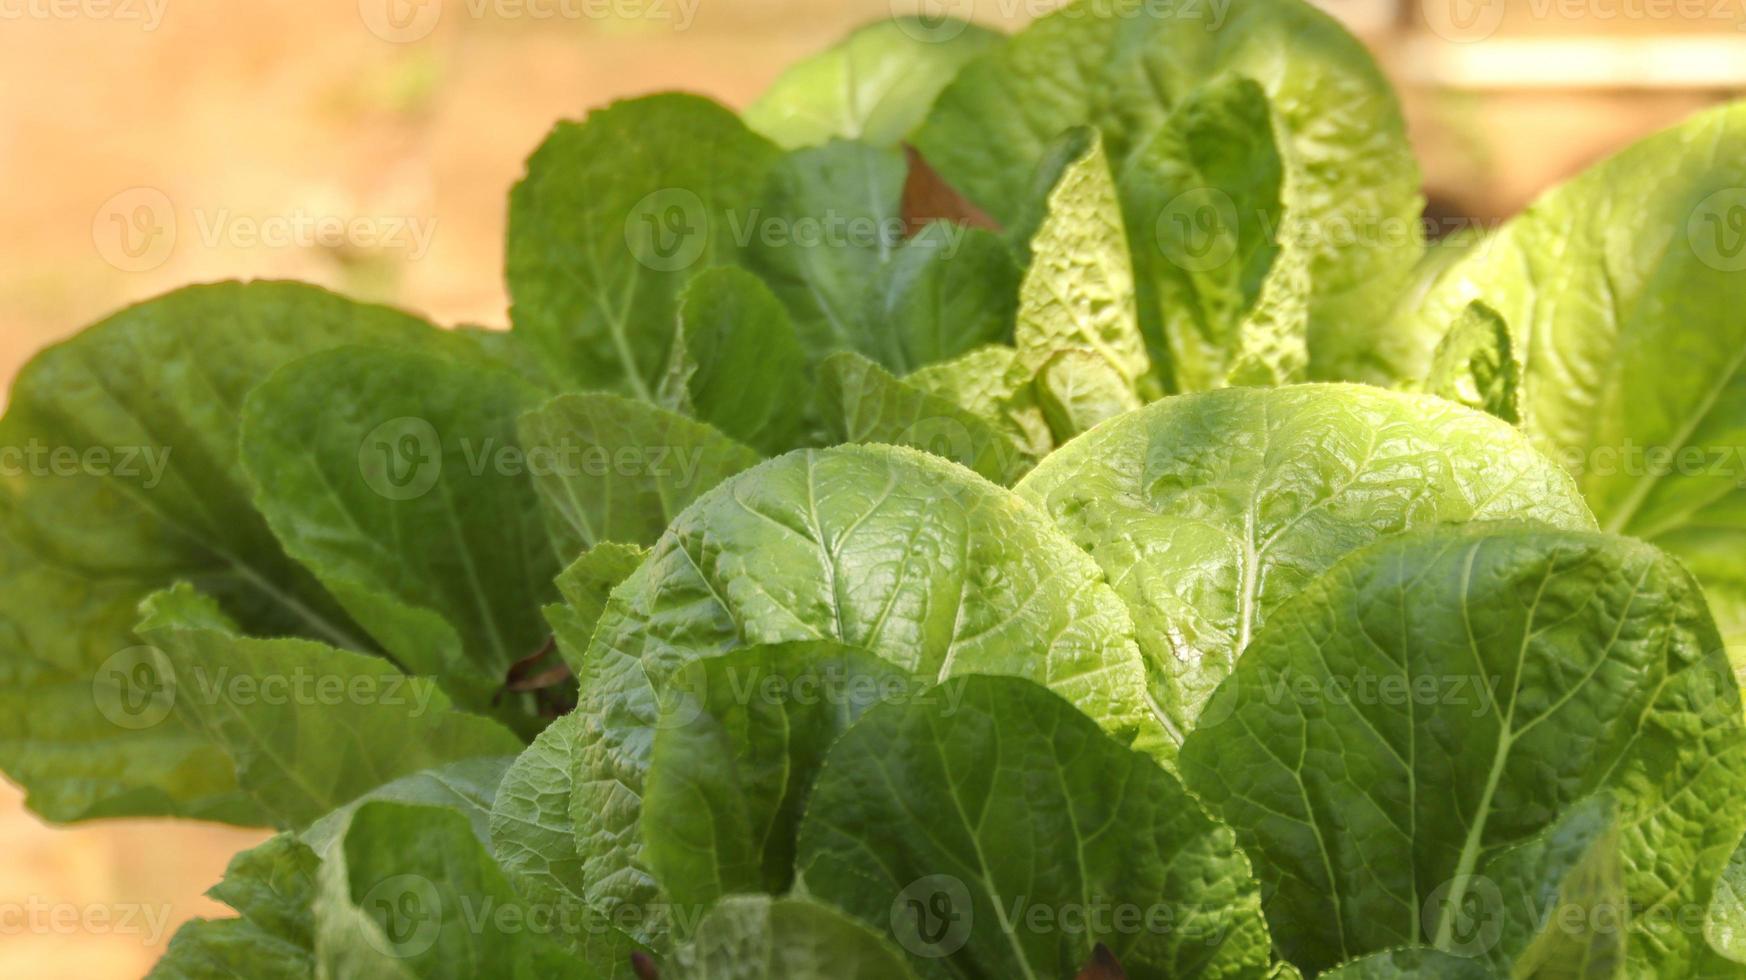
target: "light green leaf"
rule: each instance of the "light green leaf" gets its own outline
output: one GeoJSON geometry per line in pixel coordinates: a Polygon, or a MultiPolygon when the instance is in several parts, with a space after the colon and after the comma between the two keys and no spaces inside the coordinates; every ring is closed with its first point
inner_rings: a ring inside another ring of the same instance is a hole
{"type": "Polygon", "coordinates": [[[1060,351],[1041,368],[1034,383],[1038,403],[1058,445],[1063,444],[1107,420],[1141,407],[1141,402],[1126,379],[1100,354],[1085,348],[1060,351]]]}
{"type": "Polygon", "coordinates": [[[1413,946],[1393,949],[1358,958],[1320,975],[1326,980],[1496,980],[1497,975],[1490,971],[1482,961],[1456,956],[1429,947],[1413,946]]]}
{"type": "Polygon", "coordinates": [[[1265,978],[1271,956],[1258,888],[1230,830],[1207,816],[1177,781],[1153,760],[1112,740],[1067,702],[1035,684],[1011,677],[965,677],[959,702],[876,706],[831,749],[801,828],[799,872],[804,889],[870,924],[891,929],[900,945],[930,964],[930,976],[1069,978],[1091,958],[1096,942],[1105,942],[1131,976],[1265,978]]]}
{"type": "Polygon", "coordinates": [[[594,628],[605,609],[611,591],[631,575],[649,553],[644,547],[614,542],[604,542],[587,551],[559,576],[556,583],[565,601],[546,607],[547,619],[559,625],[557,631],[566,648],[585,652],[594,628]]]}
{"type": "MultiPolygon", "coordinates": [[[[868,653],[824,641],[754,647],[691,663],[667,683],[653,745],[642,810],[641,830],[646,863],[670,900],[693,915],[735,892],[785,894],[793,884],[795,848],[801,817],[827,750],[872,704],[924,696],[920,686],[897,667],[868,653]]],[[[948,696],[950,685],[925,692],[930,699],[948,696]]],[[[690,923],[676,922],[681,933],[690,923]]]]}
{"type": "Polygon", "coordinates": [[[515,755],[464,759],[407,775],[375,788],[324,816],[297,836],[325,860],[333,857],[354,813],[371,802],[393,802],[424,807],[437,807],[452,811],[466,820],[476,839],[489,841],[489,819],[499,786],[516,759],[515,755]]]}
{"type": "Polygon", "coordinates": [[[1439,280],[1417,313],[1416,323],[1449,324],[1478,299],[1502,316],[1521,359],[1523,425],[1535,442],[1571,469],[1604,529],[1650,541],[1684,559],[1714,597],[1724,636],[1736,644],[1746,635],[1746,562],[1746,355],[1746,319],[1740,316],[1742,274],[1746,269],[1746,104],[1711,110],[1631,147],[1544,196],[1530,209],[1462,256],[1439,280]]]}
{"type": "MultiPolygon", "coordinates": [[[[561,566],[546,529],[530,471],[532,461],[516,444],[516,419],[540,397],[513,372],[485,363],[460,363],[411,352],[350,348],[320,354],[282,369],[253,393],[243,409],[243,460],[256,489],[256,503],[289,553],[316,575],[357,621],[412,674],[435,677],[456,701],[471,710],[490,711],[511,665],[539,648],[544,638],[537,611],[554,596],[551,580],[561,566]]],[[[529,736],[540,726],[520,704],[511,704],[493,712],[529,736]]]]}
{"type": "Polygon", "coordinates": [[[759,455],[708,425],[661,409],[604,393],[562,395],[521,418],[520,439],[531,464],[541,459],[550,464],[534,466],[534,482],[547,506],[552,533],[560,553],[573,557],[606,541],[640,545],[651,544],[675,516],[699,496],[729,476],[757,464],[759,455]]]}
{"type": "Polygon", "coordinates": [[[1156,360],[1165,365],[1174,391],[1208,390],[1259,374],[1250,384],[1279,384],[1303,380],[1307,365],[1308,277],[1292,271],[1306,260],[1287,260],[1282,243],[1284,165],[1275,141],[1266,93],[1251,79],[1226,75],[1188,93],[1161,128],[1126,161],[1118,176],[1128,223],[1133,232],[1139,315],[1156,360]]]}
{"type": "Polygon", "coordinates": [[[1274,610],[1349,551],[1390,534],[1436,524],[1521,517],[1568,528],[1592,528],[1592,521],[1568,478],[1505,423],[1427,396],[1409,396],[1353,385],[1308,385],[1274,389],[1232,389],[1170,398],[1103,426],[1045,459],[1017,488],[1096,558],[1132,611],[1153,680],[1153,694],[1180,734],[1187,734],[1212,691],[1274,610]]]}
{"type": "Polygon", "coordinates": [[[870,284],[901,246],[906,228],[900,209],[908,165],[901,150],[835,140],[825,146],[792,151],[774,167],[766,195],[767,207],[748,218],[741,234],[749,236],[753,266],[789,308],[805,348],[813,359],[844,349],[877,354],[876,339],[883,326],[868,320],[870,284]]]}
{"type": "Polygon", "coordinates": [[[1460,314],[1435,352],[1423,387],[1427,392],[1489,413],[1513,425],[1521,421],[1521,388],[1520,365],[1515,355],[1508,326],[1498,314],[1480,301],[1474,301],[1460,314]]]}
{"type": "Polygon", "coordinates": [[[1716,883],[1704,928],[1705,938],[1716,953],[1735,963],[1746,964],[1746,839],[1736,850],[1716,883]]]}
{"type": "Polygon", "coordinates": [[[1048,199],[1048,212],[1031,244],[1032,260],[1021,285],[1015,337],[1019,365],[1033,376],[1060,350],[1079,348],[1095,351],[1131,386],[1137,386],[1151,369],[1135,310],[1133,273],[1119,202],[1102,145],[1095,140],[1084,155],[1068,167],[1048,199]]]}
{"type": "MultiPolygon", "coordinates": [[[[1164,737],[1146,702],[1146,682],[1126,614],[1093,562],[1013,495],[933,456],[891,447],[846,447],[787,455],[725,482],[680,515],[637,572],[614,592],[583,662],[572,808],[590,903],[645,910],[658,900],[655,885],[641,865],[637,818],[662,686],[684,665],[750,645],[824,639],[862,648],[919,677],[937,681],[969,673],[1008,674],[1046,682],[1121,740],[1156,749],[1164,737]]],[[[658,940],[661,924],[652,922],[643,937],[658,940]]]]}
{"type": "Polygon", "coordinates": [[[879,443],[920,449],[960,464],[991,481],[1007,485],[1029,464],[993,420],[982,418],[950,402],[899,380],[871,361],[857,354],[845,352],[828,357],[820,366],[819,397],[824,424],[832,443],[879,443]]]}
{"type": "Polygon", "coordinates": [[[905,140],[926,115],[936,96],[966,60],[1002,42],[999,33],[955,19],[906,17],[867,25],[826,51],[790,66],[743,115],[751,128],[786,148],[822,144],[834,138],[856,139],[887,148],[905,140]]]}
{"type": "Polygon", "coordinates": [[[405,676],[384,660],[299,639],[255,639],[239,636],[213,600],[184,585],[148,598],[138,632],[152,647],[138,665],[151,667],[174,710],[229,754],[240,786],[279,827],[299,827],[397,777],[455,760],[516,753],[521,744],[508,730],[487,719],[457,712],[431,679],[405,676]]]}
{"type": "Polygon", "coordinates": [[[574,957],[559,938],[578,925],[523,902],[474,835],[465,817],[449,809],[390,802],[370,802],[352,814],[338,847],[323,863],[320,873],[321,898],[317,906],[317,946],[320,975],[408,978],[573,978],[585,980],[628,975],[629,943],[623,947],[624,965],[616,970],[610,961],[592,964],[574,957]]]}
{"type": "Polygon", "coordinates": [[[990,345],[977,348],[955,359],[926,366],[904,377],[905,383],[947,400],[978,416],[995,421],[1023,455],[1040,459],[1055,448],[1053,436],[1037,402],[1033,380],[1019,364],[1017,350],[1006,345],[990,345]]]}
{"type": "Polygon", "coordinates": [[[672,369],[663,383],[660,401],[664,406],[693,417],[767,454],[778,454],[797,447],[805,431],[806,356],[785,307],[758,278],[740,268],[724,267],[700,273],[682,295],[672,369]]]}
{"type": "Polygon", "coordinates": [[[514,328],[542,358],[556,380],[573,387],[612,390],[649,399],[668,366],[680,293],[693,274],[709,266],[739,263],[742,249],[734,230],[755,210],[778,151],[723,107],[697,96],[667,94],[616,103],[579,123],[562,122],[527,163],[527,175],[510,197],[507,267],[514,328]]]}
{"type": "Polygon", "coordinates": [[[288,835],[281,835],[237,856],[231,862],[222,881],[207,892],[208,896],[233,908],[240,917],[214,920],[196,919],[182,926],[146,980],[231,980],[243,976],[265,980],[310,980],[314,975],[313,905],[319,861],[311,850],[288,835]]]}
{"type": "Polygon", "coordinates": [[[935,220],[903,244],[880,271],[872,287],[870,321],[877,326],[871,337],[874,358],[899,375],[956,358],[984,344],[1004,343],[1012,340],[1021,275],[1011,250],[1002,238],[989,232],[935,220]]]}
{"type": "MultiPolygon", "coordinates": [[[[1309,249],[1311,377],[1382,382],[1422,375],[1423,363],[1400,362],[1387,347],[1385,315],[1400,283],[1421,252],[1419,178],[1396,100],[1365,48],[1328,16],[1298,0],[1270,0],[1187,10],[1139,0],[1077,4],[1039,19],[1004,45],[968,63],[940,96],[915,143],[947,180],[1003,223],[1022,217],[1026,190],[1051,141],[1074,125],[1096,125],[1118,173],[1167,126],[1175,109],[1208,81],[1236,76],[1255,80],[1267,93],[1286,170],[1282,237],[1309,249]]],[[[1131,238],[1151,234],[1151,228],[1129,227],[1131,238]]]]}
{"type": "Polygon", "coordinates": [[[674,980],[915,980],[902,954],[888,940],[828,906],[799,897],[737,896],[717,907],[701,924],[695,941],[677,951],[672,966],[674,980]]]}
{"type": "Polygon", "coordinates": [[[1237,830],[1266,884],[1268,915],[1280,950],[1308,972],[1403,943],[1433,945],[1450,952],[1492,954],[1512,931],[1468,927],[1463,912],[1510,893],[1512,881],[1560,859],[1508,851],[1536,838],[1598,790],[1615,797],[1624,887],[1632,909],[1628,944],[1635,968],[1657,976],[1683,976],[1702,952],[1702,937],[1679,924],[1679,908],[1703,907],[1746,822],[1736,802],[1746,790],[1746,741],[1739,696],[1697,586],[1673,559],[1630,539],[1509,525],[1479,525],[1397,535],[1350,555],[1279,609],[1259,633],[1182,748],[1181,767],[1188,785],[1237,830]]]}
{"type": "Polygon", "coordinates": [[[129,691],[104,664],[135,646],[136,605],[146,596],[179,580],[194,581],[252,634],[309,636],[359,650],[371,645],[311,576],[288,557],[254,508],[237,453],[239,418],[245,395],[280,365],[322,350],[355,343],[451,350],[455,339],[414,318],[382,307],[357,304],[313,287],[281,283],[223,284],[188,288],[125,310],[35,358],[18,376],[0,432],[0,447],[39,454],[34,473],[0,482],[0,668],[0,767],[27,788],[31,807],[53,821],[137,815],[180,815],[232,822],[260,822],[204,739],[172,717],[146,731],[120,728],[100,708],[127,703],[129,691]]]}

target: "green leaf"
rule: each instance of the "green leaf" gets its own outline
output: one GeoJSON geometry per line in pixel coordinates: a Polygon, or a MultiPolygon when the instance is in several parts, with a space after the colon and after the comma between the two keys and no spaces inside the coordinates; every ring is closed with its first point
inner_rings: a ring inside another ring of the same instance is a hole
{"type": "Polygon", "coordinates": [[[1326,980],[1414,980],[1419,977],[1428,980],[1495,980],[1496,975],[1480,961],[1456,956],[1428,947],[1413,946],[1393,949],[1358,958],[1321,975],[1326,980]]]}
{"type": "Polygon", "coordinates": [[[857,354],[845,352],[828,357],[820,366],[819,397],[825,428],[833,443],[879,443],[920,449],[960,464],[993,482],[1007,484],[1028,464],[996,423],[893,377],[880,366],[857,354]]]}
{"type": "Polygon", "coordinates": [[[1447,325],[1478,299],[1503,316],[1522,362],[1521,395],[1524,426],[1536,443],[1570,467],[1604,529],[1653,542],[1685,560],[1714,597],[1724,635],[1737,644],[1746,634],[1746,563],[1746,389],[1746,320],[1739,316],[1741,274],[1746,265],[1739,235],[1746,212],[1746,104],[1708,111],[1629,148],[1552,191],[1446,270],[1418,312],[1416,323],[1447,325]]]}
{"type": "Polygon", "coordinates": [[[1118,176],[1128,223],[1133,230],[1140,317],[1156,359],[1167,366],[1175,391],[1199,391],[1234,383],[1279,384],[1303,380],[1308,364],[1308,282],[1304,255],[1290,256],[1281,237],[1285,216],[1282,201],[1285,166],[1273,137],[1272,116],[1264,90],[1251,79],[1228,75],[1191,91],[1174,109],[1167,124],[1129,158],[1118,176]]]}
{"type": "Polygon", "coordinates": [[[957,19],[906,17],[865,25],[825,52],[791,65],[744,114],[748,126],[782,146],[792,148],[825,143],[834,138],[858,139],[883,148],[899,144],[921,123],[937,95],[964,62],[1001,42],[1001,34],[957,19]]]}
{"type": "Polygon", "coordinates": [[[549,977],[588,980],[628,974],[629,943],[624,946],[624,972],[615,974],[612,963],[591,964],[573,957],[559,938],[578,925],[523,902],[477,839],[465,818],[451,809],[372,801],[352,814],[340,845],[321,867],[321,900],[317,907],[317,949],[321,975],[414,978],[469,978],[487,976],[529,980],[549,977]]]}
{"type": "Polygon", "coordinates": [[[269,980],[308,980],[314,976],[314,931],[312,905],[315,897],[318,860],[312,851],[289,835],[281,835],[232,859],[222,881],[206,894],[234,909],[240,917],[214,920],[196,919],[179,928],[165,954],[148,976],[148,980],[229,980],[243,976],[269,980]]]}
{"type": "Polygon", "coordinates": [[[737,896],[717,907],[701,924],[695,941],[677,951],[672,966],[674,980],[915,980],[902,954],[887,939],[828,906],[800,897],[776,898],[760,895],[737,896]]]}
{"type": "Polygon", "coordinates": [[[876,706],[831,749],[801,829],[799,872],[804,889],[868,923],[890,928],[901,946],[932,964],[930,976],[1069,977],[1090,959],[1096,942],[1104,942],[1132,976],[1264,978],[1270,960],[1268,933],[1260,911],[1260,891],[1230,830],[1208,817],[1182,787],[1151,758],[1123,747],[1059,697],[1029,682],[1012,678],[971,676],[962,681],[960,702],[876,706]]]}
{"type": "Polygon", "coordinates": [[[553,610],[562,610],[568,628],[574,629],[584,651],[594,627],[605,610],[611,591],[631,575],[646,558],[648,551],[644,547],[613,542],[603,542],[587,551],[559,575],[556,582],[565,602],[547,607],[548,615],[553,610]]]}
{"type": "Polygon", "coordinates": [[[1033,380],[1019,364],[1017,351],[1010,346],[991,345],[977,348],[955,359],[926,366],[906,376],[904,383],[945,399],[974,414],[994,421],[1023,455],[1041,459],[1054,449],[1054,439],[1037,401],[1033,380]]]}
{"type": "Polygon", "coordinates": [[[1099,353],[1084,348],[1058,352],[1040,370],[1034,383],[1039,406],[1053,434],[1055,443],[1061,445],[1107,420],[1141,407],[1141,402],[1126,379],[1099,353]]]}
{"type": "Polygon", "coordinates": [[[756,277],[738,268],[725,267],[701,272],[682,295],[679,316],[680,331],[673,353],[673,367],[662,385],[661,400],[664,406],[691,416],[766,454],[778,454],[797,447],[805,431],[806,356],[791,320],[780,300],[756,277]]]}
{"type": "Polygon", "coordinates": [[[1435,352],[1423,387],[1427,392],[1491,414],[1512,424],[1521,422],[1521,366],[1514,353],[1508,326],[1498,314],[1480,301],[1474,301],[1460,314],[1435,352]]]}
{"type": "Polygon", "coordinates": [[[573,556],[607,541],[646,546],[654,541],[677,513],[722,480],[758,463],[759,455],[708,425],[655,407],[604,393],[562,395],[521,418],[520,439],[531,464],[540,459],[550,464],[534,466],[534,482],[546,504],[553,538],[560,553],[573,556]]]}
{"type": "Polygon", "coordinates": [[[489,819],[498,789],[515,759],[513,755],[464,759],[407,775],[377,787],[327,814],[299,834],[299,839],[325,860],[333,858],[354,813],[365,805],[375,802],[391,802],[450,810],[466,820],[476,839],[489,841],[489,819]]]}
{"type": "Polygon", "coordinates": [[[1704,937],[1717,954],[1734,963],[1746,964],[1746,840],[1742,840],[1717,881],[1704,925],[1704,937]]]}
{"type": "Polygon", "coordinates": [[[1048,198],[1048,212],[1031,244],[1032,261],[1021,286],[1015,339],[1020,367],[1034,376],[1059,351],[1078,347],[1096,352],[1132,387],[1150,372],[1150,365],[1136,315],[1133,273],[1119,202],[1102,145],[1094,140],[1085,155],[1069,166],[1048,198]]]}
{"type": "Polygon", "coordinates": [[[1151,674],[1154,695],[1180,737],[1191,729],[1207,698],[1273,611],[1352,549],[1403,530],[1445,523],[1518,517],[1581,530],[1593,524],[1568,477],[1503,422],[1427,396],[1400,395],[1362,386],[1306,385],[1275,389],[1232,389],[1170,398],[1103,426],[1046,458],[1017,488],[1096,558],[1131,610],[1151,674]]]}
{"type": "MultiPolygon", "coordinates": [[[[243,459],[256,488],[257,505],[289,552],[315,574],[377,641],[413,674],[435,677],[455,700],[471,710],[490,711],[510,665],[538,649],[545,637],[537,616],[541,604],[554,598],[551,580],[561,566],[546,532],[540,501],[528,472],[536,463],[516,445],[516,419],[539,395],[516,375],[495,365],[449,361],[411,352],[352,348],[319,354],[281,370],[254,392],[244,406],[243,459]]],[[[539,724],[516,704],[495,712],[528,736],[539,724]]]]}
{"type": "Polygon", "coordinates": [[[774,168],[765,197],[768,207],[748,217],[741,234],[749,236],[753,266],[789,308],[805,348],[814,359],[844,348],[875,355],[877,336],[884,326],[869,321],[869,286],[901,246],[906,226],[901,214],[901,199],[908,167],[902,150],[836,140],[824,146],[791,151],[774,168]]]}
{"type": "Polygon", "coordinates": [[[454,338],[397,311],[354,303],[313,287],[281,283],[223,284],[188,288],[125,310],[35,358],[18,376],[0,432],[0,447],[41,454],[33,474],[0,481],[0,641],[8,654],[0,663],[0,765],[29,791],[29,806],[53,821],[137,815],[178,815],[242,823],[261,822],[203,738],[172,718],[147,730],[120,729],[100,708],[126,702],[129,692],[103,664],[139,644],[132,631],[141,599],[179,580],[194,581],[249,633],[309,636],[359,650],[370,646],[313,577],[286,555],[250,502],[250,490],[238,459],[238,421],[245,395],[279,366],[321,350],[357,343],[451,351],[454,338]]]}
{"type": "Polygon", "coordinates": [[[649,399],[668,366],[679,297],[691,275],[709,266],[739,263],[742,250],[733,230],[756,206],[778,151],[725,108],[697,96],[668,94],[621,102],[590,115],[584,123],[561,122],[528,162],[527,175],[510,197],[507,272],[515,331],[542,357],[555,379],[576,388],[605,389],[649,399]]]}
{"type": "MultiPolygon", "coordinates": [[[[902,670],[865,652],[822,641],[754,647],[689,664],[667,683],[652,750],[640,822],[646,863],[672,903],[695,913],[736,892],[786,894],[793,885],[795,844],[807,798],[830,746],[875,703],[925,696],[902,670]]],[[[929,699],[952,694],[948,686],[927,691],[929,699]]]]}
{"type": "MultiPolygon", "coordinates": [[[[1382,382],[1422,375],[1423,363],[1397,358],[1389,348],[1384,314],[1421,250],[1419,179],[1397,103],[1364,47],[1323,13],[1298,0],[1269,0],[1186,11],[1140,0],[1079,3],[1039,19],[1004,45],[968,63],[942,93],[915,142],[944,178],[1005,224],[1022,217],[1026,191],[1052,140],[1075,125],[1097,126],[1118,174],[1168,125],[1174,111],[1210,80],[1239,77],[1259,82],[1274,109],[1274,127],[1285,163],[1283,240],[1302,243],[1309,253],[1311,377],[1382,382]]],[[[1153,232],[1149,226],[1128,229],[1135,240],[1153,232]]]]}
{"type": "Polygon", "coordinates": [[[989,232],[935,220],[903,244],[879,272],[871,290],[872,355],[894,373],[903,374],[958,357],[982,345],[1009,342],[1013,335],[1021,276],[1013,254],[1003,239],[989,232]]]}
{"type": "MultiPolygon", "coordinates": [[[[677,519],[636,573],[614,592],[583,662],[572,808],[590,901],[604,909],[653,907],[659,895],[641,863],[637,818],[662,687],[684,665],[755,644],[826,640],[863,648],[915,675],[935,682],[968,673],[1000,673],[1045,681],[1123,741],[1156,748],[1164,737],[1146,702],[1145,679],[1127,615],[1093,563],[1013,495],[933,456],[889,447],[848,446],[784,456],[723,483],[677,519]]],[[[659,922],[638,937],[658,939],[659,922]]]]}
{"type": "Polygon", "coordinates": [[[1701,952],[1702,938],[1679,923],[1679,909],[1702,906],[1746,823],[1736,802],[1746,790],[1746,741],[1739,696],[1697,586],[1673,559],[1629,539],[1508,525],[1484,525],[1397,535],[1351,555],[1284,604],[1264,626],[1183,747],[1180,766],[1191,789],[1235,827],[1266,883],[1267,911],[1279,948],[1307,971],[1403,943],[1490,954],[1512,933],[1470,928],[1459,916],[1504,894],[1548,859],[1509,852],[1542,834],[1594,792],[1609,791],[1616,799],[1624,887],[1633,911],[1628,939],[1633,964],[1658,976],[1683,976],[1701,952]]]}
{"type": "Polygon", "coordinates": [[[370,790],[401,776],[454,760],[516,753],[521,744],[509,731],[487,719],[458,713],[430,679],[405,676],[384,660],[299,639],[255,639],[239,636],[213,600],[184,585],[147,599],[139,635],[152,645],[134,669],[149,668],[177,711],[233,759],[239,785],[278,826],[301,827],[370,790]]]}

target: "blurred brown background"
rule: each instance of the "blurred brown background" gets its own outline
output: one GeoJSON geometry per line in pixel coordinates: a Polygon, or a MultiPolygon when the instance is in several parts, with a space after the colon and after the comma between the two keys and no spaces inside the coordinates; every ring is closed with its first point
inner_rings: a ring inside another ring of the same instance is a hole
{"type": "MultiPolygon", "coordinates": [[[[504,325],[506,303],[500,273],[505,194],[551,123],[621,96],[680,87],[743,106],[787,64],[868,20],[928,7],[1012,27],[1059,4],[1051,0],[185,0],[0,0],[0,375],[6,381],[32,352],[119,306],[195,280],[294,276],[454,322],[504,325]],[[313,241],[316,220],[350,222],[344,243],[313,241]]],[[[1399,85],[1438,215],[1489,223],[1516,211],[1541,189],[1629,141],[1746,87],[1746,0],[1324,0],[1371,44],[1399,85]]],[[[182,919],[222,911],[199,894],[217,879],[230,855],[264,836],[256,832],[144,821],[51,830],[22,809],[19,792],[0,783],[0,977],[140,977],[182,919]]]]}

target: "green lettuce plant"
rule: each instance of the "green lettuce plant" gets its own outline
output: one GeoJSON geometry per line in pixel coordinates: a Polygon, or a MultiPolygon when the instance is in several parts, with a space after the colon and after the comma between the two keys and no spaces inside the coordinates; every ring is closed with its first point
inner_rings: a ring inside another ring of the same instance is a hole
{"type": "Polygon", "coordinates": [[[1118,0],[1069,6],[1011,37],[938,17],[882,22],[788,71],[743,115],[686,94],[625,101],[553,130],[509,198],[510,332],[456,330],[289,282],[194,286],[129,309],[42,353],[19,374],[0,431],[0,765],[48,821],[171,816],[277,829],[212,890],[237,916],[183,926],[153,977],[1002,978],[1746,977],[1746,724],[1731,654],[1746,661],[1746,326],[1746,107],[1716,108],[1594,167],[1467,250],[1425,248],[1417,175],[1394,97],[1359,44],[1299,0],[1196,6],[1118,0]]]}

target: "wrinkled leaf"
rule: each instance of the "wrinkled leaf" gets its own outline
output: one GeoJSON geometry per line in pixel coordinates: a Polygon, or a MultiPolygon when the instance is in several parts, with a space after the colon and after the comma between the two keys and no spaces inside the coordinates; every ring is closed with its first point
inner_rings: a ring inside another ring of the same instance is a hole
{"type": "Polygon", "coordinates": [[[1746,826],[1746,813],[1732,804],[1746,788],[1746,741],[1737,689],[1696,585],[1676,562],[1645,544],[1608,536],[1492,524],[1398,535],[1351,555],[1277,610],[1214,697],[1180,756],[1187,784],[1236,829],[1267,885],[1266,909],[1281,951],[1308,971],[1401,944],[1425,944],[1470,956],[1506,950],[1511,933],[1499,920],[1522,912],[1502,898],[1546,860],[1511,852],[1552,827],[1591,793],[1606,790],[1616,798],[1624,888],[1634,910],[1627,942],[1634,962],[1660,976],[1684,975],[1701,951],[1702,939],[1680,925],[1676,909],[1708,903],[1711,885],[1746,826]],[[1463,922],[1473,905],[1505,910],[1463,922]]]}
{"type": "Polygon", "coordinates": [[[996,483],[1006,484],[1024,468],[1024,461],[994,421],[979,416],[891,376],[878,365],[860,355],[844,352],[826,359],[820,367],[819,392],[822,418],[833,443],[881,443],[923,450],[959,464],[996,483]]]}
{"type": "Polygon", "coordinates": [[[1489,413],[1513,425],[1521,421],[1521,388],[1520,365],[1515,356],[1508,326],[1498,314],[1480,301],[1475,301],[1462,312],[1434,353],[1424,386],[1427,392],[1489,413]]]}
{"type": "MultiPolygon", "coordinates": [[[[1163,737],[1146,703],[1145,680],[1126,614],[1090,559],[1008,492],[927,454],[887,447],[847,447],[791,454],[730,479],[681,514],[636,573],[614,592],[582,665],[575,781],[572,809],[590,902],[609,910],[623,905],[644,911],[658,900],[655,884],[640,863],[637,818],[662,686],[686,664],[749,645],[824,639],[864,648],[916,676],[938,681],[968,673],[1005,673],[1048,683],[1120,739],[1153,748],[1163,737]]],[[[653,920],[640,938],[657,939],[662,926],[653,920]]]]}
{"type": "Polygon", "coordinates": [[[747,895],[724,902],[702,922],[694,942],[678,950],[671,968],[661,974],[662,980],[911,980],[915,977],[898,950],[887,939],[828,906],[802,898],[747,895]]]}
{"type": "Polygon", "coordinates": [[[1182,787],[1151,758],[1123,747],[1058,696],[1026,680],[974,676],[963,679],[960,703],[888,704],[875,707],[833,747],[812,796],[801,832],[799,870],[806,891],[892,932],[899,944],[928,963],[930,976],[1068,977],[1089,960],[1099,940],[1136,976],[1263,978],[1269,959],[1268,932],[1260,912],[1260,891],[1230,830],[1207,816],[1182,787]]]}
{"type": "Polygon", "coordinates": [[[1435,524],[1520,517],[1568,528],[1591,528],[1592,521],[1568,478],[1509,427],[1492,418],[1429,397],[1400,395],[1362,386],[1307,385],[1277,389],[1233,389],[1169,398],[1097,429],[1046,458],[1016,489],[1044,510],[1101,564],[1134,616],[1154,684],[1153,693],[1180,736],[1188,733],[1208,696],[1271,613],[1347,552],[1389,534],[1435,524]]]}

